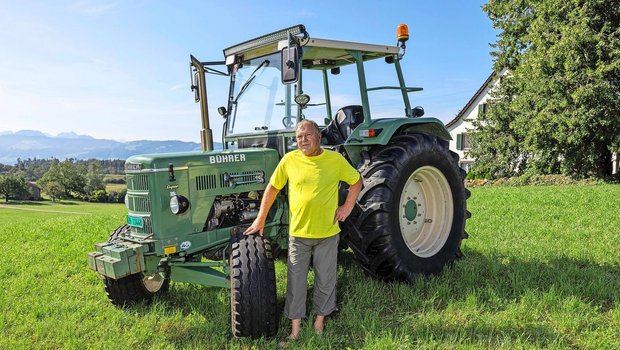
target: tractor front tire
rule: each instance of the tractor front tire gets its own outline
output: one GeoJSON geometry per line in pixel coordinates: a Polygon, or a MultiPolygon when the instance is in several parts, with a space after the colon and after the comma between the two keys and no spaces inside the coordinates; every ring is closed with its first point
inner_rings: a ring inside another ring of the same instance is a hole
{"type": "MultiPolygon", "coordinates": [[[[117,279],[104,276],[103,278],[106,293],[112,304],[121,307],[125,307],[144,302],[148,303],[152,301],[155,296],[166,293],[169,289],[170,282],[169,273],[159,272],[149,275],[140,273],[117,279]]],[[[126,234],[130,229],[128,225],[123,225],[111,233],[108,241],[111,242],[126,234]]]]}
{"type": "Polygon", "coordinates": [[[270,242],[259,234],[245,236],[241,234],[233,237],[230,259],[230,266],[231,332],[234,337],[250,337],[254,339],[261,337],[271,337],[276,335],[278,328],[279,318],[277,306],[276,281],[274,261],[270,242]]]}
{"type": "Polygon", "coordinates": [[[169,289],[170,280],[168,275],[163,273],[158,273],[151,275],[147,275],[139,273],[118,279],[104,277],[104,282],[106,293],[113,305],[123,307],[131,306],[143,302],[150,303],[155,296],[166,293],[169,289]]]}
{"type": "Polygon", "coordinates": [[[364,182],[364,187],[358,198],[358,207],[347,221],[344,228],[346,239],[360,265],[371,275],[385,281],[410,281],[418,275],[436,274],[462,254],[460,248],[462,239],[467,238],[467,234],[464,230],[469,213],[465,207],[469,192],[463,185],[465,172],[458,167],[458,156],[449,150],[447,142],[432,135],[417,133],[395,135],[386,146],[370,149],[359,168],[364,182]]]}

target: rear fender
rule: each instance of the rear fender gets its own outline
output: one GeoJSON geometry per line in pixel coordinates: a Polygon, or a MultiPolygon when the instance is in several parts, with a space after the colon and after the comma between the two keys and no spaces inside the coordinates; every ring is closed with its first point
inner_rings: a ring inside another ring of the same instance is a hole
{"type": "Polygon", "coordinates": [[[370,124],[361,124],[354,130],[344,145],[346,151],[353,165],[358,164],[361,160],[361,152],[377,145],[386,145],[393,137],[396,134],[404,132],[416,132],[434,135],[446,141],[452,140],[450,134],[443,123],[439,120],[435,118],[388,118],[372,120],[370,124]],[[360,136],[360,131],[374,129],[377,134],[375,137],[364,137],[360,136]]]}

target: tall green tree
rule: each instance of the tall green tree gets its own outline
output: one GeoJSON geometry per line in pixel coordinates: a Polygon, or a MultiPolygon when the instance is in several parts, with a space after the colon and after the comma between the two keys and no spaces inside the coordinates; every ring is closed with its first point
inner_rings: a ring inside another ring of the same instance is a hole
{"type": "Polygon", "coordinates": [[[105,193],[105,184],[103,178],[104,178],[101,165],[99,162],[90,162],[88,166],[88,171],[86,175],[86,182],[85,191],[88,197],[92,197],[95,192],[98,191],[98,196],[101,197],[101,192],[105,193]]]}
{"type": "Polygon", "coordinates": [[[562,173],[576,177],[604,177],[611,172],[611,152],[620,148],[620,13],[617,0],[493,0],[483,7],[496,28],[501,30],[493,52],[496,72],[508,67],[510,73],[502,80],[500,88],[494,92],[489,111],[477,121],[478,130],[473,136],[471,155],[481,160],[473,170],[495,176],[513,175],[521,172],[543,173],[562,173]]]}
{"type": "Polygon", "coordinates": [[[21,197],[26,195],[29,193],[25,178],[21,175],[17,174],[7,174],[5,175],[0,175],[0,196],[4,197],[6,203],[8,202],[10,197],[21,197]]]}
{"type": "Polygon", "coordinates": [[[58,200],[64,197],[65,192],[63,187],[59,182],[52,180],[48,181],[46,181],[40,184],[40,187],[41,185],[43,191],[49,195],[52,200],[52,202],[56,202],[58,200]]]}
{"type": "Polygon", "coordinates": [[[85,195],[86,179],[86,171],[84,167],[85,166],[73,164],[72,160],[68,159],[61,162],[55,159],[50,165],[49,169],[38,182],[44,189],[48,189],[48,184],[53,182],[58,185],[54,185],[54,191],[59,186],[62,190],[62,194],[58,195],[58,198],[70,198],[81,195],[85,195]]]}

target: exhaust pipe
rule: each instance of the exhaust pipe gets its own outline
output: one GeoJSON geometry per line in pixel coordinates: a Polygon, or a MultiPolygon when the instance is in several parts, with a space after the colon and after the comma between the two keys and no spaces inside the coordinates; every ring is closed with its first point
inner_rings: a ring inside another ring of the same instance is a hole
{"type": "Polygon", "coordinates": [[[209,151],[213,150],[213,135],[209,123],[209,116],[207,99],[206,80],[205,70],[203,64],[192,55],[190,55],[191,62],[190,65],[194,67],[195,71],[192,81],[191,89],[196,92],[197,89],[196,102],[200,102],[201,118],[202,128],[200,131],[201,145],[202,151],[209,151]]]}

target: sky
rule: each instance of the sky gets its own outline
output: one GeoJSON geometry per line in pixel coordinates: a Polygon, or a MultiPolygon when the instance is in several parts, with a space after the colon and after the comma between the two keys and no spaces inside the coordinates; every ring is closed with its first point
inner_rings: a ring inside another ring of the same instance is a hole
{"type": "MultiPolygon", "coordinates": [[[[396,26],[402,22],[408,25],[410,34],[406,54],[401,63],[407,85],[423,87],[423,91],[410,94],[412,104],[424,107],[427,116],[435,117],[447,123],[462,109],[492,71],[491,44],[496,41],[497,32],[481,8],[485,0],[458,0],[329,1],[287,2],[270,0],[237,2],[198,0],[177,1],[137,0],[14,1],[0,0],[0,131],[38,130],[51,135],[67,132],[113,140],[176,140],[200,142],[200,111],[190,90],[189,54],[203,61],[223,61],[222,49],[255,37],[297,24],[304,24],[311,37],[379,44],[396,45],[396,26]]],[[[225,104],[229,81],[208,76],[207,81],[213,135],[220,135],[222,122],[215,109],[225,104]]]]}

